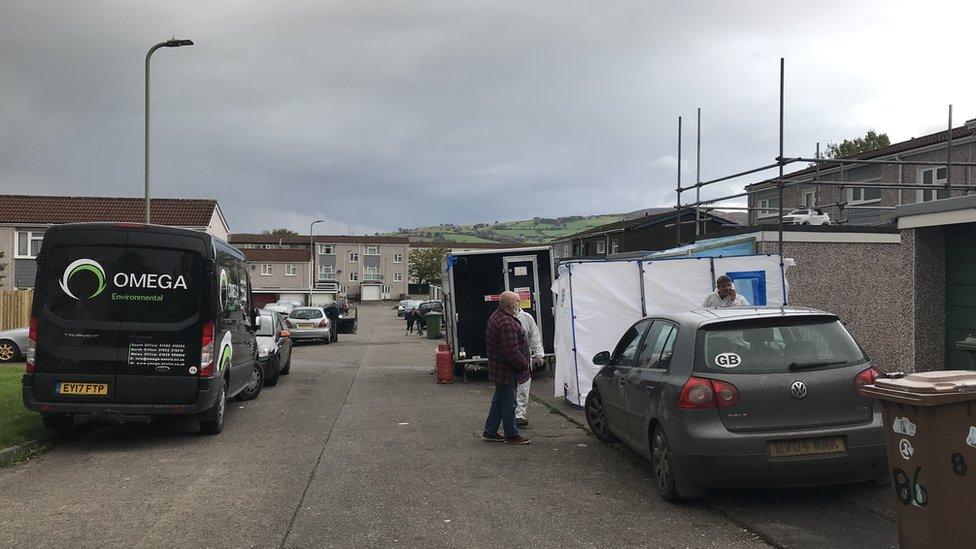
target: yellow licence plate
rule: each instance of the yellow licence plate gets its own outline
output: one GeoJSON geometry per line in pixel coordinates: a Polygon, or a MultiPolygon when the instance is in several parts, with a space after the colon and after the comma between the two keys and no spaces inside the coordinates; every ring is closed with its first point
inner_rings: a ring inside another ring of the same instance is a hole
{"type": "Polygon", "coordinates": [[[769,452],[771,457],[787,457],[807,455],[842,453],[846,451],[845,440],[841,437],[820,437],[822,438],[799,439],[788,440],[768,441],[769,452]]]}
{"type": "Polygon", "coordinates": [[[299,323],[299,327],[302,328],[313,328],[315,324],[311,323],[299,323]]]}
{"type": "Polygon", "coordinates": [[[64,395],[106,396],[108,395],[108,384],[96,383],[86,383],[62,382],[57,385],[57,393],[64,395]]]}

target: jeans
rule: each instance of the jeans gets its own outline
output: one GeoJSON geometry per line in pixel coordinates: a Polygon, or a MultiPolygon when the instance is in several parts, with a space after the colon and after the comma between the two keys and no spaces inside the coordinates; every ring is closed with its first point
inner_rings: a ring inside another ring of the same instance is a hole
{"type": "Polygon", "coordinates": [[[485,427],[485,432],[489,434],[497,433],[500,423],[504,428],[505,437],[510,438],[519,436],[518,428],[515,420],[516,392],[517,380],[513,377],[509,384],[496,383],[491,405],[485,427]]]}

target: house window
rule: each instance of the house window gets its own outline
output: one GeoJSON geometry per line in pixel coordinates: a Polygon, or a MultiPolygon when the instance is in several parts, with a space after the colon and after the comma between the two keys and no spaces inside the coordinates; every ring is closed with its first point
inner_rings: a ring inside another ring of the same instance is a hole
{"type": "MultiPolygon", "coordinates": [[[[882,195],[882,189],[869,187],[855,187],[847,189],[847,200],[849,204],[862,204],[880,202],[882,195]]],[[[880,182],[880,179],[873,179],[867,181],[876,181],[880,182]]]]}
{"type": "Polygon", "coordinates": [[[384,294],[388,294],[392,293],[392,289],[390,285],[383,285],[382,288],[382,293],[384,294]]]}
{"type": "Polygon", "coordinates": [[[399,272],[395,273],[394,274],[394,281],[397,282],[402,282],[403,280],[403,273],[399,272]]]}
{"type": "Polygon", "coordinates": [[[382,280],[382,276],[379,273],[377,266],[366,266],[363,279],[365,281],[377,281],[382,280]]]}
{"type": "Polygon", "coordinates": [[[354,271],[350,271],[349,273],[349,277],[348,278],[350,282],[353,282],[358,281],[358,272],[354,271]]]}
{"type": "Polygon", "coordinates": [[[606,252],[606,244],[604,240],[601,240],[596,242],[596,253],[599,254],[605,254],[606,252]]]}
{"type": "Polygon", "coordinates": [[[296,276],[297,274],[297,266],[294,264],[286,264],[285,268],[285,272],[286,276],[296,276]]]}
{"type": "Polygon", "coordinates": [[[338,287],[338,291],[340,294],[344,294],[346,291],[346,286],[344,285],[339,285],[338,287]]]}
{"type": "Polygon", "coordinates": [[[375,256],[375,255],[379,255],[379,247],[377,246],[365,246],[365,248],[364,255],[375,256]]]}
{"type": "Polygon", "coordinates": [[[270,264],[262,264],[261,267],[261,275],[264,276],[269,276],[273,274],[273,266],[270,264]]]}
{"type": "Polygon", "coordinates": [[[401,254],[394,254],[393,262],[396,263],[403,263],[403,255],[401,254]]]}
{"type": "Polygon", "coordinates": [[[320,244],[318,246],[318,254],[323,255],[334,255],[335,253],[334,245],[320,244]]]}
{"type": "Polygon", "coordinates": [[[757,217],[762,218],[773,217],[779,215],[779,198],[778,197],[770,197],[759,200],[758,205],[759,209],[757,213],[757,217]]]}
{"type": "Polygon", "coordinates": [[[352,251],[349,255],[349,262],[358,262],[359,258],[359,257],[358,253],[352,251]]]}
{"type": "Polygon", "coordinates": [[[42,231],[17,231],[17,249],[15,254],[15,258],[30,259],[35,259],[40,250],[44,232],[42,231]]]}
{"type": "MultiPolygon", "coordinates": [[[[931,185],[936,186],[941,185],[945,185],[947,181],[947,167],[935,167],[933,168],[924,169],[919,172],[919,183],[926,185],[931,185]]],[[[931,201],[937,199],[948,198],[948,193],[944,189],[940,190],[935,189],[931,190],[917,190],[917,202],[931,201]]]]}
{"type": "Polygon", "coordinates": [[[816,206],[815,201],[815,191],[803,191],[803,206],[809,208],[813,208],[816,206]]]}
{"type": "Polygon", "coordinates": [[[610,242],[610,253],[614,254],[618,253],[619,249],[619,239],[616,238],[612,238],[610,242]]]}
{"type": "Polygon", "coordinates": [[[325,277],[332,276],[335,271],[335,267],[332,265],[319,265],[318,271],[320,278],[325,277]]]}

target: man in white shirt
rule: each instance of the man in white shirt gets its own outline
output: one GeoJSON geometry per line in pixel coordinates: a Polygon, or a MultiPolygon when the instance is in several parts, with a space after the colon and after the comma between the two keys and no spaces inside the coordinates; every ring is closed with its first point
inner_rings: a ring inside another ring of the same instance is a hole
{"type": "MultiPolygon", "coordinates": [[[[530,355],[534,364],[538,365],[543,363],[544,357],[544,351],[542,341],[542,335],[533,317],[524,310],[520,309],[517,318],[521,324],[529,343],[530,355]]],[[[529,379],[517,386],[517,394],[516,421],[518,426],[524,426],[528,424],[526,417],[527,407],[530,391],[531,375],[529,379]]]]}
{"type": "Polygon", "coordinates": [[[742,306],[750,306],[749,302],[742,296],[737,295],[734,285],[728,276],[723,275],[717,278],[716,285],[717,291],[708,295],[704,301],[702,307],[707,308],[731,307],[742,306]]]}

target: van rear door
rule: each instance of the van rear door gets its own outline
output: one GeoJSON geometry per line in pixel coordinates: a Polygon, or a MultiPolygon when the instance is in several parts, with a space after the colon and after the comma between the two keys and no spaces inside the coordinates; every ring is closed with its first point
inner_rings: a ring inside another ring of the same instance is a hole
{"type": "Polygon", "coordinates": [[[36,398],[43,400],[88,400],[153,404],[188,404],[196,401],[198,384],[194,369],[199,366],[202,325],[208,320],[209,288],[205,282],[206,248],[204,239],[145,230],[121,230],[62,232],[45,254],[40,285],[43,305],[38,323],[38,355],[35,383],[36,398]],[[67,383],[108,384],[106,395],[64,395],[67,383]]]}

